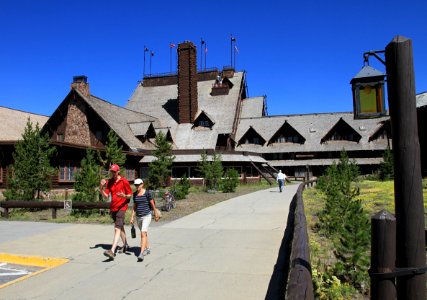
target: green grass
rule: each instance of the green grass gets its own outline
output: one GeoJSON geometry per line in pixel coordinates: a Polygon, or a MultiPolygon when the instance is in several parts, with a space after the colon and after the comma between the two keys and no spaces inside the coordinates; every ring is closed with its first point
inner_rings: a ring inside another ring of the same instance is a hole
{"type": "MultiPolygon", "coordinates": [[[[307,220],[311,255],[312,269],[319,273],[327,273],[330,266],[334,263],[335,259],[333,252],[333,246],[331,241],[323,236],[319,235],[316,231],[316,223],[319,221],[318,216],[324,207],[325,201],[324,195],[317,188],[305,189],[303,196],[305,212],[307,220]]],[[[385,209],[394,215],[394,181],[384,181],[364,180],[355,184],[360,188],[360,194],[357,198],[361,200],[364,209],[367,214],[371,216],[383,209],[385,209]]],[[[424,211],[427,212],[427,179],[423,179],[423,191],[424,211]]],[[[351,299],[364,299],[367,297],[356,292],[351,299]]],[[[340,299],[339,298],[330,298],[332,299],[340,299]]]]}

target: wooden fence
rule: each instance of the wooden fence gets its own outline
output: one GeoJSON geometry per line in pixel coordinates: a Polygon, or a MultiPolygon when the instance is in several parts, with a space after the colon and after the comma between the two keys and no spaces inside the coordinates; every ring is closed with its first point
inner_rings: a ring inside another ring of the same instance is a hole
{"type": "MultiPolygon", "coordinates": [[[[9,209],[14,208],[42,209],[52,209],[52,218],[55,219],[57,214],[57,209],[64,209],[64,201],[33,201],[13,200],[8,201],[0,201],[0,207],[4,209],[3,217],[8,218],[9,214],[9,209]]],[[[72,201],[72,209],[109,209],[111,203],[105,202],[80,202],[72,201]]]]}

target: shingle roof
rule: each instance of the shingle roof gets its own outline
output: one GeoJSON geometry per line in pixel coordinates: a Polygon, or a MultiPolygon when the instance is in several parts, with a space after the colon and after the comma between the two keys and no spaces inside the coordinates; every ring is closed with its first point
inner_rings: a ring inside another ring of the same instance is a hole
{"type": "Polygon", "coordinates": [[[144,144],[140,140],[136,138],[134,133],[128,123],[149,122],[160,123],[156,118],[143,113],[130,110],[110,103],[93,95],[86,97],[76,90],[76,91],[98,114],[110,127],[129,147],[131,150],[136,151],[139,149],[145,149],[144,144]]]}
{"type": "Polygon", "coordinates": [[[332,113],[314,114],[294,115],[274,116],[258,118],[245,118],[240,120],[239,126],[236,135],[236,140],[239,140],[251,126],[266,140],[270,140],[271,138],[283,124],[286,121],[306,139],[305,144],[291,143],[274,143],[262,146],[250,144],[243,144],[236,147],[236,151],[251,151],[264,153],[293,152],[341,151],[344,147],[347,151],[356,150],[374,150],[387,148],[387,142],[383,140],[376,140],[369,143],[369,138],[382,124],[381,122],[388,119],[387,117],[373,119],[355,120],[352,113],[347,113],[332,113]],[[357,132],[362,136],[359,142],[339,141],[328,141],[321,144],[321,140],[341,118],[357,132]]]}
{"type": "Polygon", "coordinates": [[[22,139],[22,135],[26,126],[28,119],[28,117],[33,124],[33,129],[35,126],[37,122],[40,128],[42,128],[49,118],[49,117],[36,114],[13,109],[0,106],[0,141],[16,141],[22,139]]]}
{"type": "Polygon", "coordinates": [[[169,127],[174,141],[178,149],[215,149],[218,134],[223,133],[231,133],[235,116],[235,111],[240,94],[240,91],[244,76],[244,72],[236,72],[230,80],[233,84],[233,88],[230,90],[228,95],[210,96],[215,80],[199,81],[197,86],[198,88],[198,110],[197,115],[202,111],[206,112],[215,123],[211,129],[205,130],[196,130],[192,129],[192,124],[178,124],[175,113],[178,102],[177,97],[178,93],[176,84],[161,86],[144,87],[143,85],[138,85],[125,107],[131,110],[140,111],[157,118],[162,121],[161,127],[169,127]]]}
{"type": "Polygon", "coordinates": [[[241,118],[260,117],[264,116],[263,115],[264,105],[264,97],[255,97],[251,98],[247,98],[242,101],[242,105],[241,118]]]}
{"type": "MultiPolygon", "coordinates": [[[[241,162],[243,161],[248,162],[266,163],[266,160],[260,156],[252,155],[245,155],[237,153],[235,154],[221,154],[221,162],[241,162]]],[[[174,162],[180,162],[178,163],[187,162],[197,162],[201,160],[201,154],[179,154],[175,156],[174,162]]],[[[146,155],[139,161],[142,163],[149,163],[155,160],[155,156],[150,155],[146,155]]],[[[208,161],[212,160],[212,154],[207,156],[208,161]]]]}
{"type": "MultiPolygon", "coordinates": [[[[339,162],[339,159],[308,159],[306,160],[275,160],[269,161],[269,165],[275,167],[279,167],[283,166],[287,167],[302,166],[315,166],[332,165],[334,162],[337,163],[339,162]]],[[[359,165],[376,165],[380,164],[384,159],[380,157],[375,157],[373,158],[354,158],[355,162],[359,165]]]]}
{"type": "Polygon", "coordinates": [[[427,92],[423,92],[425,93],[421,93],[417,95],[416,96],[416,106],[418,107],[422,107],[427,105],[427,92]]]}

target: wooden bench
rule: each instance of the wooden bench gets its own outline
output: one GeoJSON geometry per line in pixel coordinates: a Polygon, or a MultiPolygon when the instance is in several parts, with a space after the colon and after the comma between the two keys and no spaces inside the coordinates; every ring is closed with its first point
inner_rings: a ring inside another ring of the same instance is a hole
{"type": "MultiPolygon", "coordinates": [[[[7,218],[9,217],[9,209],[14,208],[25,208],[52,209],[52,218],[55,219],[57,214],[56,214],[58,209],[64,209],[64,201],[40,201],[32,200],[34,201],[12,200],[7,201],[0,201],[0,207],[4,209],[4,217],[7,218]]],[[[111,203],[105,202],[78,202],[72,201],[72,209],[109,209],[111,203]]]]}

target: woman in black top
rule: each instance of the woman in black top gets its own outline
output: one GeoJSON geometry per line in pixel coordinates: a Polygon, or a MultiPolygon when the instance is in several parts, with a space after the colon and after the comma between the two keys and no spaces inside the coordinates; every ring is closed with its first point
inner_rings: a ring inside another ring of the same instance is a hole
{"type": "Polygon", "coordinates": [[[133,224],[135,215],[137,219],[137,224],[141,232],[141,251],[138,257],[138,261],[143,261],[145,255],[149,254],[150,250],[148,247],[148,241],[147,232],[152,218],[151,214],[151,210],[153,210],[155,215],[155,221],[158,222],[159,216],[153,199],[150,192],[144,188],[144,184],[142,180],[138,178],[133,182],[137,189],[133,195],[134,203],[130,223],[133,224]]]}

